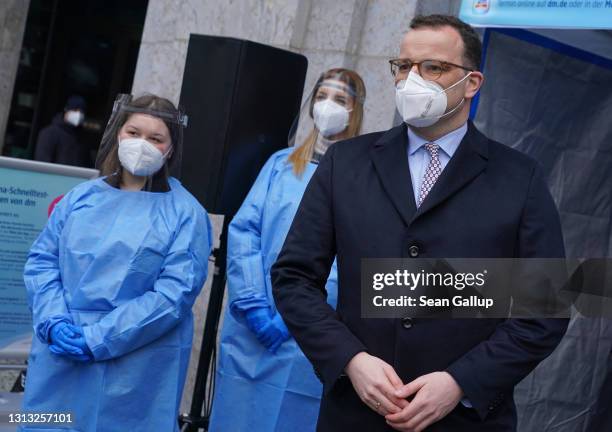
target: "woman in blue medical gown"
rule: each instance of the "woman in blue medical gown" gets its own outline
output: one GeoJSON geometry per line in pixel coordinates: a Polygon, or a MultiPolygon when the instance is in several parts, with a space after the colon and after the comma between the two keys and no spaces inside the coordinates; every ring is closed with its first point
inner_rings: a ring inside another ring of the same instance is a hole
{"type": "MultiPolygon", "coordinates": [[[[365,89],[362,79],[355,72],[344,69],[331,69],[321,76],[306,101],[298,122],[300,130],[294,130],[293,137],[303,135],[304,139],[289,139],[302,144],[281,150],[272,155],[259,174],[248,195],[229,226],[228,241],[228,306],[224,319],[209,432],[244,431],[268,432],[275,431],[314,431],[318,414],[322,387],[315,375],[312,367],[290,335],[275,307],[271,291],[270,270],[282,246],[305,189],[327,147],[338,140],[350,138],[358,134],[362,124],[365,89]]],[[[327,282],[328,303],[335,308],[337,293],[336,268],[334,264],[327,282]]]]}
{"type": "Polygon", "coordinates": [[[98,161],[102,177],[80,184],[63,197],[54,209],[46,226],[30,250],[24,273],[35,333],[28,366],[23,412],[40,413],[70,413],[72,424],[22,425],[20,431],[126,432],[178,431],[177,416],[190,354],[193,330],[191,308],[205,281],[211,245],[211,228],[207,213],[184,187],[167,172],[181,155],[182,131],[187,119],[167,100],[151,95],[133,99],[128,95],[119,95],[101,144],[98,161]]]}

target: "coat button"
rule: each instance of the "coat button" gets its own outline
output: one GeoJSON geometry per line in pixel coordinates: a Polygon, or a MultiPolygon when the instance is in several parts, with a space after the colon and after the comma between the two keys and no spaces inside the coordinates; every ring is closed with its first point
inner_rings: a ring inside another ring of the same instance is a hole
{"type": "Polygon", "coordinates": [[[419,247],[415,245],[413,245],[409,247],[409,253],[410,257],[414,258],[418,257],[419,253],[419,247]]]}
{"type": "Polygon", "coordinates": [[[402,318],[402,325],[405,329],[409,329],[412,328],[413,324],[412,323],[412,319],[408,317],[404,317],[406,318],[402,318]]]}

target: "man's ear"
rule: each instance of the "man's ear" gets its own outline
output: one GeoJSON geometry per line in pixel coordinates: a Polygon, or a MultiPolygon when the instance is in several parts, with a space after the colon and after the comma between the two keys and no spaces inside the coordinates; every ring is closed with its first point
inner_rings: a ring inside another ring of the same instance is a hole
{"type": "Polygon", "coordinates": [[[470,73],[470,77],[467,79],[467,83],[466,87],[465,96],[466,99],[472,99],[477,93],[482,86],[484,81],[484,75],[479,71],[474,71],[470,73]]]}

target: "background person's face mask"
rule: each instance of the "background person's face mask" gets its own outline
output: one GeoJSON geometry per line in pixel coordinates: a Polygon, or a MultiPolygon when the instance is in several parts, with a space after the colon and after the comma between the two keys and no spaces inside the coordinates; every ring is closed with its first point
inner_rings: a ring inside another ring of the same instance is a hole
{"type": "Polygon", "coordinates": [[[130,138],[119,141],[118,155],[121,165],[128,171],[134,175],[139,176],[150,176],[157,172],[164,164],[166,156],[170,153],[170,149],[165,155],[152,144],[144,139],[138,138],[130,138]]]}
{"type": "Polygon", "coordinates": [[[349,111],[344,107],[335,102],[330,99],[326,99],[322,101],[316,102],[313,107],[313,116],[315,125],[322,136],[329,137],[337,134],[345,130],[349,123],[349,111]]]}
{"type": "Polygon", "coordinates": [[[452,109],[448,112],[445,112],[447,108],[447,96],[446,92],[464,81],[470,74],[467,75],[446,89],[443,89],[440,85],[435,82],[425,80],[417,73],[410,71],[407,79],[399,82],[396,88],[396,106],[405,123],[415,127],[425,127],[433,125],[441,118],[451,114],[457,110],[464,102],[464,98],[452,109]]]}
{"type": "Polygon", "coordinates": [[[72,110],[67,112],[66,117],[66,122],[74,126],[74,127],[78,127],[83,121],[84,119],[84,115],[81,111],[72,110]]]}

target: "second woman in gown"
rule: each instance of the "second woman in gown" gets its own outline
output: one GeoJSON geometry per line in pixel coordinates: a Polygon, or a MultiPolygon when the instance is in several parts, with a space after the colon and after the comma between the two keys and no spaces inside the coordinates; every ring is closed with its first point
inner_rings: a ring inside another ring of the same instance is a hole
{"type": "MultiPolygon", "coordinates": [[[[209,431],[214,432],[236,431],[285,432],[314,431],[318,415],[322,386],[314,374],[313,368],[289,333],[275,307],[271,291],[270,270],[282,246],[305,189],[321,158],[329,146],[337,141],[358,135],[362,124],[365,87],[358,73],[345,69],[331,69],[321,75],[306,103],[298,123],[301,129],[294,131],[290,143],[296,145],[281,150],[272,155],[262,169],[245,200],[229,226],[228,243],[228,305],[222,330],[214,399],[209,431]]],[[[327,283],[328,303],[335,308],[337,292],[336,268],[334,264],[327,283]]]]}

